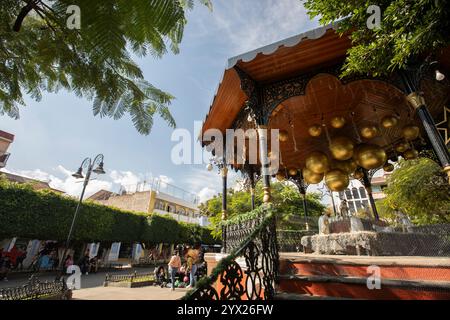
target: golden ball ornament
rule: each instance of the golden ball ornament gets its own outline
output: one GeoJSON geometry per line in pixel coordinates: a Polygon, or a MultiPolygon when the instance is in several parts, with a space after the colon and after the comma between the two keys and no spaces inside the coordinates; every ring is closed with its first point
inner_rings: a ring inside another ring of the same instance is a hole
{"type": "Polygon", "coordinates": [[[306,168],[303,168],[302,173],[304,180],[309,184],[316,184],[320,183],[323,179],[324,175],[323,173],[319,174],[317,174],[310,170],[306,168]]]}
{"type": "Polygon", "coordinates": [[[333,117],[330,121],[330,123],[332,127],[337,129],[341,128],[345,125],[346,121],[344,117],[340,116],[336,117],[333,117]]]}
{"type": "Polygon", "coordinates": [[[357,169],[357,165],[355,161],[352,159],[348,159],[350,160],[342,161],[333,161],[331,165],[333,167],[331,168],[339,169],[347,173],[347,174],[351,174],[357,169]]]}
{"type": "Polygon", "coordinates": [[[370,126],[365,126],[361,128],[360,133],[363,138],[367,139],[371,139],[377,137],[379,134],[379,130],[376,126],[372,125],[368,125],[370,126]]]}
{"type": "Polygon", "coordinates": [[[316,124],[308,128],[308,132],[310,136],[314,137],[318,137],[320,136],[322,132],[322,128],[321,125],[318,125],[316,124]]]}
{"type": "Polygon", "coordinates": [[[387,155],[385,151],[380,147],[376,145],[370,144],[362,144],[357,147],[355,154],[355,159],[358,165],[368,170],[378,168],[382,166],[387,160],[387,155]]]}
{"type": "Polygon", "coordinates": [[[296,176],[298,172],[298,171],[299,170],[295,169],[292,168],[288,170],[288,172],[290,176],[296,176]]]}
{"type": "Polygon", "coordinates": [[[402,143],[397,144],[395,148],[396,151],[400,153],[403,153],[404,152],[410,148],[409,144],[405,142],[400,142],[402,143]]]}
{"type": "Polygon", "coordinates": [[[280,180],[280,182],[285,180],[285,175],[283,173],[279,172],[278,174],[277,172],[276,178],[279,182],[280,180]]]}
{"type": "Polygon", "coordinates": [[[417,139],[419,135],[420,131],[420,129],[416,126],[410,125],[403,127],[402,133],[404,138],[409,141],[417,139]]]}
{"type": "Polygon", "coordinates": [[[419,154],[417,150],[411,149],[409,150],[408,150],[403,153],[403,157],[408,160],[410,160],[418,158],[419,154]]]}
{"type": "Polygon", "coordinates": [[[288,130],[279,130],[279,140],[280,142],[284,142],[288,141],[289,137],[289,135],[287,131],[288,130]]]}
{"type": "Polygon", "coordinates": [[[329,168],[329,161],[327,156],[323,153],[318,151],[313,151],[306,159],[306,168],[307,168],[317,174],[323,173],[327,171],[329,168]]]}
{"type": "Polygon", "coordinates": [[[347,160],[353,157],[354,144],[349,138],[345,137],[336,137],[332,139],[331,138],[330,146],[330,150],[332,155],[334,159],[344,161],[342,160],[347,160]]]}
{"type": "Polygon", "coordinates": [[[394,169],[394,165],[390,163],[386,163],[383,167],[383,170],[386,172],[392,172],[394,169]]]}
{"type": "Polygon", "coordinates": [[[392,115],[388,115],[384,117],[383,117],[381,121],[381,123],[384,128],[390,128],[395,127],[398,123],[398,119],[396,116],[392,115]]]}
{"type": "Polygon", "coordinates": [[[325,176],[325,183],[330,190],[333,191],[340,192],[338,191],[343,191],[348,187],[349,183],[349,177],[346,173],[341,170],[337,169],[333,169],[333,170],[328,171],[325,176]]]}
{"type": "Polygon", "coordinates": [[[354,174],[353,172],[353,177],[356,179],[362,179],[364,175],[364,174],[361,169],[357,169],[359,170],[355,170],[354,174]]]}

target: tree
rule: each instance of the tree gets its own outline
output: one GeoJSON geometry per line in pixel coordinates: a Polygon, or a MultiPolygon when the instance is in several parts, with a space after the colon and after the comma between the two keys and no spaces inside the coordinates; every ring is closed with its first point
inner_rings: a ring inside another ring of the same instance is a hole
{"type": "MultiPolygon", "coordinates": [[[[304,229],[303,222],[299,224],[299,218],[304,217],[303,200],[296,187],[290,184],[276,182],[271,184],[272,203],[280,215],[278,219],[278,227],[284,229],[304,229]]],[[[251,211],[251,196],[249,191],[235,191],[229,188],[227,196],[227,214],[228,218],[247,213],[251,211]]],[[[222,195],[220,194],[199,205],[200,213],[209,217],[216,237],[221,233],[218,227],[222,219],[222,195]]],[[[316,217],[321,215],[325,207],[320,201],[322,196],[317,193],[307,193],[308,216],[316,217]]],[[[260,182],[256,185],[255,192],[255,202],[256,206],[260,206],[263,202],[263,192],[262,185],[260,182]]]]}
{"type": "MultiPolygon", "coordinates": [[[[24,105],[23,96],[24,92],[39,101],[42,95],[42,91],[55,92],[62,88],[72,91],[78,96],[93,100],[93,113],[102,117],[106,116],[117,119],[128,113],[140,134],[149,134],[152,128],[154,114],[160,115],[170,126],[175,127],[175,122],[169,110],[169,106],[174,97],[150,84],[144,79],[142,71],[131,58],[131,54],[142,57],[149,54],[157,58],[163,56],[169,49],[174,53],[178,53],[186,22],[185,12],[193,7],[194,0],[124,0],[108,1],[74,0],[1,0],[0,5],[0,104],[0,114],[6,114],[17,119],[19,115],[19,107],[24,105]],[[76,22],[81,22],[78,29],[76,22]]],[[[211,0],[198,0],[202,3],[211,8],[211,0]]]]}
{"type": "Polygon", "coordinates": [[[399,209],[408,215],[414,223],[418,224],[441,223],[450,222],[450,186],[448,183],[446,174],[442,172],[440,166],[435,162],[426,158],[419,158],[415,160],[401,160],[398,167],[391,175],[388,180],[388,186],[384,191],[386,198],[382,200],[380,208],[384,217],[393,219],[395,210],[399,209]]]}
{"type": "Polygon", "coordinates": [[[415,56],[436,51],[450,44],[450,7],[447,1],[435,0],[381,0],[376,2],[375,11],[373,11],[373,2],[367,1],[315,0],[306,0],[305,5],[311,18],[319,16],[321,24],[326,24],[340,20],[338,30],[341,33],[351,32],[351,37],[353,45],[349,50],[343,72],[343,76],[357,73],[370,74],[375,76],[389,73],[396,69],[403,68],[408,61],[415,56]],[[368,19],[371,23],[372,16],[377,14],[377,6],[380,10],[381,19],[379,27],[373,28],[368,28],[368,19]]]}

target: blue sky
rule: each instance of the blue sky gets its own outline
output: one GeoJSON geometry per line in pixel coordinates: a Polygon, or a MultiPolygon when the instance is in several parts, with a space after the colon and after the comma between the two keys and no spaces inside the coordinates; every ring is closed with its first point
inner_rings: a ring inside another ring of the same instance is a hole
{"type": "MultiPolygon", "coordinates": [[[[220,177],[216,171],[209,172],[201,165],[174,165],[171,161],[171,149],[176,143],[170,140],[172,131],[163,120],[157,118],[151,134],[143,137],[136,131],[128,117],[117,120],[95,117],[92,113],[92,101],[77,98],[73,93],[62,91],[56,94],[45,94],[40,102],[26,98],[27,106],[22,109],[20,120],[13,120],[5,116],[0,116],[0,129],[15,134],[15,140],[9,150],[12,154],[6,170],[48,181],[55,187],[77,196],[81,189],[81,183],[77,183],[69,175],[77,169],[84,157],[104,153],[106,174],[90,182],[88,193],[93,193],[101,188],[114,189],[120,184],[131,185],[151,177],[158,177],[197,194],[204,200],[220,190],[220,177]]],[[[213,0],[214,8],[212,13],[200,5],[189,13],[180,55],[168,54],[161,59],[155,60],[152,56],[137,60],[147,80],[176,97],[171,110],[179,128],[185,128],[191,131],[194,144],[196,136],[193,131],[194,121],[202,121],[208,110],[228,58],[316,27],[318,23],[309,19],[300,0],[213,0]]]]}

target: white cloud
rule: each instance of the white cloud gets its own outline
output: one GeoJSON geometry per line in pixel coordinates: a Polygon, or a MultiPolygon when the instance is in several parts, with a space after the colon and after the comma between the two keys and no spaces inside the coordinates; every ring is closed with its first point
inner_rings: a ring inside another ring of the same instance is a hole
{"type": "Polygon", "coordinates": [[[199,191],[197,195],[198,195],[200,203],[203,203],[210,199],[214,196],[218,194],[217,190],[207,187],[205,187],[199,191]]]}
{"type": "Polygon", "coordinates": [[[141,179],[142,178],[130,171],[122,171],[112,170],[109,176],[113,181],[116,184],[126,187],[136,186],[141,180],[141,179]]]}
{"type": "MultiPolygon", "coordinates": [[[[235,0],[221,2],[216,5],[212,15],[213,25],[206,25],[198,24],[203,28],[214,29],[227,39],[232,48],[233,54],[240,54],[300,33],[315,27],[318,25],[317,21],[311,21],[305,10],[300,0],[267,0],[249,1],[235,0]]],[[[200,31],[198,35],[205,35],[206,31],[200,31]]]]}
{"type": "MultiPolygon", "coordinates": [[[[4,169],[3,171],[37,180],[49,183],[50,187],[64,192],[75,197],[79,197],[81,193],[83,185],[83,179],[76,179],[70,175],[73,173],[60,165],[55,169],[63,176],[60,177],[41,170],[42,169],[28,170],[8,170],[4,169]]],[[[104,181],[94,177],[93,178],[88,185],[85,192],[85,197],[88,197],[101,189],[111,190],[112,182],[104,181]]]]}

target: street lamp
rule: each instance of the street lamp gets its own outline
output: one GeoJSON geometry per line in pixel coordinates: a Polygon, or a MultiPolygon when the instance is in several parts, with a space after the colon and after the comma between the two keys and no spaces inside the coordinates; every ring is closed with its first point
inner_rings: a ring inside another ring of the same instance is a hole
{"type": "MultiPolygon", "coordinates": [[[[95,157],[93,161],[89,158],[84,159],[82,163],[77,172],[72,175],[75,179],[80,179],[84,178],[83,187],[73,218],[66,242],[66,246],[64,247],[68,250],[76,219],[84,196],[85,191],[90,179],[91,173],[93,172],[97,174],[105,174],[103,167],[104,163],[103,162],[104,157],[101,153],[95,157]],[[83,176],[83,169],[87,170],[86,171],[86,177],[83,176]],[[94,165],[96,167],[94,170],[94,165]]],[[[62,258],[65,259],[65,253],[62,258]]]]}

